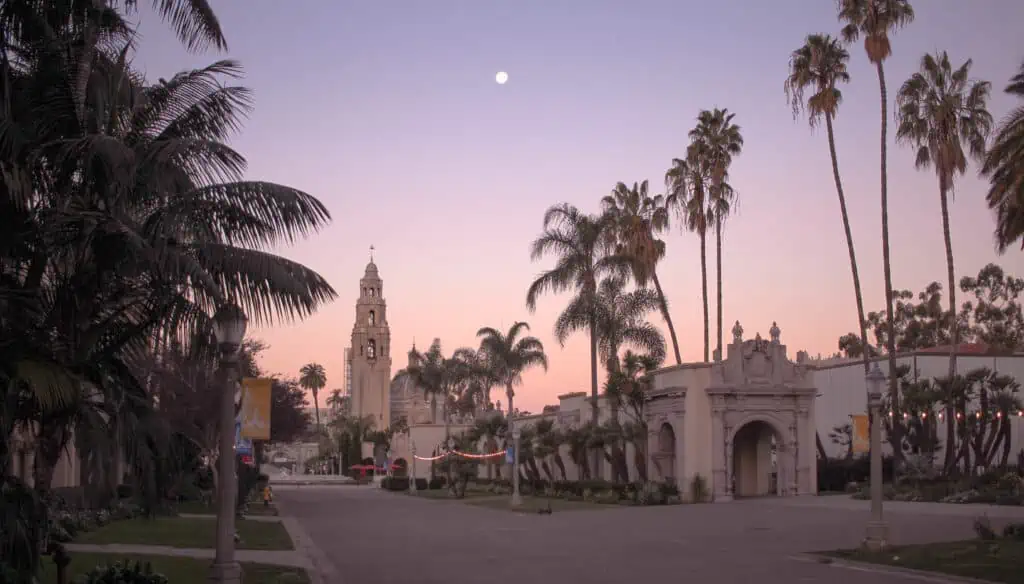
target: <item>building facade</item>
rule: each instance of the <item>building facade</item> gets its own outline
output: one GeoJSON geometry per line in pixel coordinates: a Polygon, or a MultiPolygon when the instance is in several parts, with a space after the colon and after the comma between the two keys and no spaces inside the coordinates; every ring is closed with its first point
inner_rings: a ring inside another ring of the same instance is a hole
{"type": "Polygon", "coordinates": [[[390,409],[389,405],[391,372],[390,332],[387,320],[386,305],[382,292],[382,282],[376,265],[371,259],[359,284],[359,296],[357,301],[349,351],[351,356],[349,369],[351,373],[352,395],[352,413],[362,419],[371,419],[375,430],[384,430],[390,426],[390,409]]]}

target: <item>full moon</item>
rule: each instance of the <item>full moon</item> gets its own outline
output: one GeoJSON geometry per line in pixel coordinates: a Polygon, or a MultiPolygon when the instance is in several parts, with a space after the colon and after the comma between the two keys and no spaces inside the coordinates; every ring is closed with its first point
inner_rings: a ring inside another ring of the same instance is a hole
{"type": "Polygon", "coordinates": [[[508,79],[508,74],[503,71],[496,73],[495,79],[498,84],[505,84],[508,79]]]}

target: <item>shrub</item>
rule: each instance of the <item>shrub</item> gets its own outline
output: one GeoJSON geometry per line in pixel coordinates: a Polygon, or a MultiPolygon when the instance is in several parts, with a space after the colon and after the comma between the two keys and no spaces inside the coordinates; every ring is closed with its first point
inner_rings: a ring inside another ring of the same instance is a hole
{"type": "Polygon", "coordinates": [[[132,485],[128,484],[121,484],[117,486],[117,497],[120,499],[128,499],[133,497],[134,493],[134,489],[132,485]]]}
{"type": "Polygon", "coordinates": [[[982,516],[975,519],[973,525],[974,530],[979,539],[987,541],[996,540],[997,535],[991,526],[991,522],[987,516],[982,516]]]}
{"type": "Polygon", "coordinates": [[[429,485],[427,478],[415,478],[416,490],[428,490],[429,485]]]}
{"type": "Polygon", "coordinates": [[[154,572],[149,561],[144,564],[138,562],[134,563],[127,561],[123,564],[119,562],[103,566],[97,566],[78,580],[83,584],[168,584],[168,580],[164,575],[154,572]]]}
{"type": "Polygon", "coordinates": [[[1004,538],[1020,540],[1024,541],[1024,523],[1010,523],[1005,526],[1002,533],[1004,538]]]}
{"type": "Polygon", "coordinates": [[[381,488],[390,491],[408,491],[410,482],[408,477],[384,477],[381,482],[381,488]]]}
{"type": "Polygon", "coordinates": [[[445,482],[442,477],[436,477],[429,480],[428,485],[428,490],[437,490],[443,488],[445,482]]]}

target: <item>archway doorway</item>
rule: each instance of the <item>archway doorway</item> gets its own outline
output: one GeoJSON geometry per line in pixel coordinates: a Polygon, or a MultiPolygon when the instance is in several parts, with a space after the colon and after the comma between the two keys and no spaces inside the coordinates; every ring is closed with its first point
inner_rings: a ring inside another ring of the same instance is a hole
{"type": "Polygon", "coordinates": [[[736,431],[733,439],[732,474],[732,490],[734,497],[756,497],[781,494],[780,487],[780,458],[778,454],[778,448],[782,441],[774,427],[765,421],[755,420],[745,424],[736,431]]]}
{"type": "Polygon", "coordinates": [[[656,449],[652,456],[652,460],[659,476],[663,480],[667,482],[674,482],[676,479],[675,473],[676,463],[676,436],[672,425],[667,422],[663,422],[657,432],[656,449]]]}

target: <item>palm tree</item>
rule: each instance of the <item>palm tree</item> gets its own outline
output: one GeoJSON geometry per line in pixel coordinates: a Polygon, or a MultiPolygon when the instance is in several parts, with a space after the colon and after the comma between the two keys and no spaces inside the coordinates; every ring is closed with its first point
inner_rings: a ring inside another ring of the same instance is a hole
{"type": "Polygon", "coordinates": [[[626,257],[610,253],[613,242],[610,238],[611,219],[605,216],[593,216],[582,213],[574,206],[564,203],[551,207],[546,211],[543,224],[545,231],[531,244],[531,259],[536,260],[549,255],[557,256],[555,267],[542,273],[528,288],[526,303],[531,312],[535,310],[538,297],[545,292],[558,293],[571,290],[576,293],[557,321],[573,322],[573,328],[565,330],[559,341],[564,345],[568,332],[585,329],[590,335],[592,420],[596,425],[598,418],[598,339],[596,304],[597,284],[600,277],[610,273],[622,273],[630,269],[632,262],[626,257]]]}
{"type": "Polygon", "coordinates": [[[933,167],[938,177],[942,225],[946,256],[949,305],[951,347],[949,365],[949,375],[956,374],[956,347],[959,341],[957,316],[955,271],[950,232],[948,199],[952,194],[956,175],[966,172],[967,162],[963,147],[967,146],[971,156],[979,161],[984,161],[987,137],[991,130],[992,118],[986,107],[992,84],[984,81],[973,81],[968,77],[973,60],[969,59],[954,71],[947,54],[944,50],[936,55],[926,54],[921,60],[919,72],[913,74],[901,87],[897,96],[897,140],[911,144],[917,149],[915,163],[918,168],[933,167]]]}
{"type": "MultiPolygon", "coordinates": [[[[845,23],[840,34],[846,43],[851,43],[863,36],[865,50],[870,62],[875,65],[879,83],[881,111],[880,152],[880,189],[883,265],[886,307],[887,348],[889,371],[889,396],[892,408],[899,412],[899,401],[896,369],[895,322],[893,304],[895,300],[892,284],[889,237],[887,175],[887,140],[888,100],[884,69],[884,62],[892,53],[889,35],[909,24],[914,19],[914,11],[908,0],[837,0],[839,21],[845,23]]],[[[889,436],[891,444],[895,445],[894,454],[899,461],[903,458],[901,425],[895,422],[889,436]]]]}
{"type": "Polygon", "coordinates": [[[710,174],[706,156],[703,151],[704,144],[694,142],[688,146],[685,159],[674,158],[665,177],[666,187],[669,193],[666,198],[666,205],[678,209],[684,220],[683,226],[689,231],[697,233],[700,240],[700,249],[704,327],[704,345],[703,358],[705,363],[709,361],[710,348],[709,333],[710,329],[707,284],[706,240],[710,217],[708,211],[710,174]]]}
{"type": "Polygon", "coordinates": [[[445,389],[445,358],[442,351],[441,340],[435,338],[426,352],[421,352],[415,349],[410,350],[410,365],[405,371],[411,378],[415,387],[421,387],[424,392],[424,398],[429,400],[431,405],[431,423],[436,425],[437,405],[437,397],[440,395],[446,398],[445,389]]]}
{"type": "Polygon", "coordinates": [[[326,373],[324,367],[317,363],[310,363],[303,366],[300,370],[300,375],[299,384],[306,390],[311,392],[313,396],[317,430],[320,431],[321,426],[318,396],[319,391],[326,385],[326,373]]]}
{"type": "MultiPolygon", "coordinates": [[[[1024,160],[1024,106],[1019,106],[1001,122],[987,156],[982,172],[990,178],[990,188],[986,198],[989,208],[995,211],[996,219],[995,237],[998,250],[1002,253],[1017,241],[1022,239],[1022,249],[1024,249],[1024,160]]],[[[1004,91],[1024,101],[1024,63],[1019,70],[1004,91]]]]}
{"type": "MultiPolygon", "coordinates": [[[[660,363],[665,357],[665,343],[661,332],[645,319],[647,314],[658,309],[659,301],[657,294],[642,288],[626,292],[627,281],[619,275],[603,279],[599,285],[596,305],[598,314],[597,323],[599,334],[598,348],[600,357],[605,361],[607,371],[611,374],[619,369],[619,351],[626,345],[650,355],[660,363]]],[[[556,334],[567,334],[573,324],[560,319],[556,324],[556,334]]]]}
{"type": "Polygon", "coordinates": [[[477,335],[480,340],[480,351],[498,383],[505,387],[509,416],[510,420],[514,415],[514,388],[522,383],[522,374],[533,367],[540,366],[547,372],[548,363],[542,342],[534,336],[520,336],[530,330],[528,323],[521,321],[513,323],[506,333],[491,327],[484,327],[478,330],[477,335]]]}
{"type": "Polygon", "coordinates": [[[665,243],[654,235],[669,228],[669,209],[662,195],[648,196],[648,180],[641,183],[634,183],[631,189],[620,181],[613,192],[602,199],[603,212],[613,218],[617,243],[616,253],[633,259],[632,274],[638,286],[644,287],[649,279],[653,283],[659,299],[659,309],[668,327],[677,365],[682,363],[676,332],[670,316],[666,298],[656,271],[656,265],[665,255],[665,243]]]}
{"type": "MultiPolygon", "coordinates": [[[[847,68],[849,53],[838,40],[826,34],[812,34],[807,37],[804,44],[790,55],[789,74],[784,84],[784,91],[796,117],[802,112],[806,112],[809,124],[813,128],[824,118],[834,180],[838,197],[852,274],[860,336],[861,346],[868,347],[867,332],[867,320],[865,315],[858,267],[843,187],[840,175],[834,137],[833,120],[842,101],[842,94],[836,84],[849,82],[850,78],[847,68]],[[805,99],[805,93],[809,90],[813,93],[805,99]]],[[[866,374],[870,366],[869,352],[864,350],[864,366],[866,374]]]]}
{"type": "Polygon", "coordinates": [[[743,141],[739,126],[732,122],[735,116],[726,109],[715,108],[714,110],[702,110],[698,116],[698,124],[689,134],[692,141],[704,144],[700,151],[706,156],[711,176],[711,183],[709,209],[716,236],[717,316],[717,355],[722,356],[722,246],[721,233],[724,220],[730,213],[737,194],[726,182],[733,158],[742,153],[743,141]]]}
{"type": "Polygon", "coordinates": [[[643,410],[646,400],[645,393],[651,386],[651,374],[662,364],[657,355],[638,353],[628,350],[624,354],[620,368],[610,374],[605,390],[608,399],[621,410],[625,405],[627,414],[630,418],[622,427],[623,439],[634,444],[634,464],[642,481],[647,481],[646,457],[647,443],[647,425],[643,410]]]}
{"type": "MultiPolygon", "coordinates": [[[[917,147],[915,163],[918,168],[933,166],[938,177],[940,206],[946,259],[949,305],[950,346],[948,376],[953,377],[957,372],[956,355],[960,329],[957,313],[955,270],[949,224],[948,198],[952,194],[956,174],[964,174],[968,162],[962,145],[967,146],[971,155],[977,160],[984,161],[986,141],[992,125],[992,117],[986,108],[991,86],[988,82],[970,80],[969,73],[972,62],[970,58],[954,71],[945,51],[935,55],[927,54],[922,58],[919,72],[913,74],[901,87],[897,96],[897,139],[917,147]]],[[[953,424],[947,424],[946,444],[952,444],[955,437],[953,424]]],[[[951,469],[955,450],[947,447],[945,466],[951,469]]],[[[949,408],[946,415],[955,413],[949,408]]]]}

